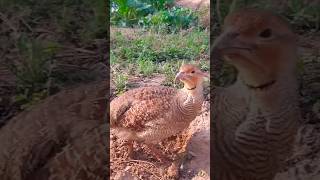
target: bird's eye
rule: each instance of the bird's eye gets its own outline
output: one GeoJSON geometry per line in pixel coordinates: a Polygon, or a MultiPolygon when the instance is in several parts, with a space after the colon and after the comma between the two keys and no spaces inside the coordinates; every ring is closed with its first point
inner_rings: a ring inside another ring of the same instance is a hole
{"type": "Polygon", "coordinates": [[[190,72],[193,73],[195,73],[195,71],[190,72]]]}
{"type": "Polygon", "coordinates": [[[263,38],[267,38],[271,37],[272,33],[272,30],[268,28],[264,30],[258,35],[263,38]]]}

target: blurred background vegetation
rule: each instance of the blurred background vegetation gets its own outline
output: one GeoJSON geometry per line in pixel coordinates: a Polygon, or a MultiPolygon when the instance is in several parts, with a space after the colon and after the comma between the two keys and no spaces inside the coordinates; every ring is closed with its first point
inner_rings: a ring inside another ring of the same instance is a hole
{"type": "Polygon", "coordinates": [[[187,29],[197,24],[197,14],[191,10],[187,8],[180,7],[174,6],[174,0],[162,0],[158,1],[146,0],[116,0],[112,1],[111,12],[111,24],[114,25],[124,27],[139,27],[148,29],[149,28],[153,28],[157,30],[163,30],[171,32],[174,31],[178,31],[181,29],[187,29]]]}
{"type": "MultiPolygon", "coordinates": [[[[221,31],[221,26],[226,15],[231,12],[237,9],[245,7],[251,7],[269,10],[285,18],[291,25],[294,31],[299,35],[301,35],[299,38],[299,43],[306,43],[304,37],[310,36],[315,37],[319,37],[320,25],[320,0],[215,0],[212,5],[212,14],[213,20],[210,25],[211,31],[211,36],[213,39],[218,36],[221,31]]],[[[225,86],[234,82],[236,75],[236,70],[224,63],[224,66],[216,79],[216,84],[225,86]]],[[[311,58],[308,54],[308,57],[303,56],[302,55],[298,65],[300,74],[304,74],[308,69],[303,61],[312,58],[312,61],[320,61],[319,57],[318,52],[312,54],[311,58]]],[[[318,43],[310,45],[315,46],[313,51],[317,51],[318,47],[318,43]]]]}
{"type": "MultiPolygon", "coordinates": [[[[200,62],[200,66],[207,71],[209,67],[209,58],[208,54],[209,46],[209,30],[200,23],[201,16],[201,12],[190,8],[177,5],[175,1],[171,0],[162,0],[158,1],[146,0],[112,0],[111,5],[111,54],[110,54],[112,85],[116,94],[122,93],[132,86],[134,80],[142,83],[148,79],[158,81],[157,83],[174,87],[173,80],[182,62],[200,62]]],[[[206,11],[209,12],[209,6],[206,11]]]]}
{"type": "MultiPolygon", "coordinates": [[[[297,35],[299,60],[297,65],[300,82],[301,105],[303,112],[304,120],[308,123],[318,123],[320,118],[320,86],[319,82],[320,78],[320,6],[320,0],[215,0],[212,5],[213,10],[211,15],[213,19],[212,23],[210,24],[212,41],[221,31],[221,25],[226,15],[234,10],[244,7],[253,7],[270,10],[277,14],[278,14],[285,18],[291,25],[293,30],[297,35]]],[[[234,82],[237,71],[232,67],[225,64],[217,76],[215,83],[218,85],[226,86],[234,82]]],[[[215,60],[213,59],[211,63],[215,60]]]]}
{"type": "Polygon", "coordinates": [[[223,20],[226,15],[230,12],[238,8],[247,7],[253,7],[272,10],[272,11],[281,15],[287,19],[295,28],[303,30],[312,31],[320,31],[320,0],[215,0],[213,6],[214,18],[216,23],[212,24],[214,28],[215,27],[219,27],[223,20]]]}
{"type": "Polygon", "coordinates": [[[73,85],[77,83],[90,81],[99,78],[105,74],[105,64],[107,44],[106,37],[108,28],[107,21],[106,0],[0,0],[0,111],[0,125],[7,119],[11,117],[17,112],[37,103],[46,97],[59,91],[64,87],[73,85]]]}
{"type": "MultiPolygon", "coordinates": [[[[110,54],[111,72],[111,83],[114,87],[117,94],[129,89],[133,81],[147,79],[164,79],[161,84],[173,86],[173,77],[182,62],[200,62],[202,69],[209,70],[209,1],[197,0],[110,0],[110,16],[111,52],[107,55],[107,41],[105,37],[109,29],[106,18],[107,14],[106,7],[108,2],[104,0],[0,0],[0,127],[3,119],[8,119],[18,112],[59,91],[64,87],[101,78],[106,75],[106,64],[105,60],[110,54]]],[[[250,6],[270,9],[286,18],[293,26],[296,32],[301,35],[303,44],[310,47],[306,56],[301,57],[301,73],[305,74],[318,66],[314,62],[319,62],[319,46],[320,6],[320,0],[216,0],[211,4],[213,21],[210,25],[213,38],[218,35],[224,17],[232,10],[246,6],[250,6]]],[[[235,71],[230,67],[225,67],[223,71],[223,77],[220,84],[227,84],[233,82],[235,71]]],[[[316,78],[309,77],[311,82],[316,78]]]]}

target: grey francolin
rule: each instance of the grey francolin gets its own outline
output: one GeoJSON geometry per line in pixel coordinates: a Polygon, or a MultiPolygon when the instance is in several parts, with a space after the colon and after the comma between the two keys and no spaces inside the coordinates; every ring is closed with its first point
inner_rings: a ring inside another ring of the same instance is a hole
{"type": "Polygon", "coordinates": [[[106,111],[107,107],[106,98],[107,90],[106,81],[101,81],[64,90],[48,98],[36,106],[22,112],[7,122],[0,130],[0,180],[61,180],[86,180],[90,179],[99,180],[103,180],[108,179],[107,152],[107,143],[106,143],[108,128],[106,121],[106,111]]]}
{"type": "Polygon", "coordinates": [[[132,152],[133,141],[144,143],[149,147],[154,155],[161,161],[165,159],[161,154],[154,146],[156,144],[169,137],[177,134],[186,128],[187,128],[191,121],[195,119],[200,112],[204,98],[203,95],[203,81],[208,75],[195,66],[190,64],[186,64],[181,66],[179,73],[176,76],[176,80],[179,80],[184,83],[184,87],[180,89],[162,86],[153,86],[134,89],[128,91],[113,100],[110,105],[110,122],[111,130],[114,131],[117,137],[128,142],[130,148],[129,151],[132,152]]]}
{"type": "Polygon", "coordinates": [[[222,57],[238,70],[237,81],[229,87],[213,87],[213,112],[212,127],[213,135],[212,164],[213,178],[219,180],[272,180],[277,172],[284,166],[285,160],[291,155],[300,116],[297,78],[295,74],[295,67],[297,58],[295,36],[285,21],[270,12],[252,9],[242,9],[232,13],[225,18],[223,32],[214,42],[212,52],[214,57],[222,57]]]}

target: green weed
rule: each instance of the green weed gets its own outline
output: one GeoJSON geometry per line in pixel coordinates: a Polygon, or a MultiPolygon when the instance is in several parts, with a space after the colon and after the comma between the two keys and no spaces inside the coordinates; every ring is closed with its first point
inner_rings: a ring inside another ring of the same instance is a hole
{"type": "Polygon", "coordinates": [[[177,87],[181,87],[181,84],[174,82],[176,74],[178,71],[183,62],[183,61],[174,62],[170,61],[172,62],[165,62],[160,66],[162,67],[161,70],[164,74],[165,76],[165,82],[164,80],[163,85],[177,87]]]}
{"type": "Polygon", "coordinates": [[[117,94],[121,94],[121,93],[125,92],[125,91],[127,87],[128,80],[128,76],[124,74],[120,73],[118,73],[115,75],[114,82],[116,89],[117,94]]]}
{"type": "Polygon", "coordinates": [[[147,27],[152,28],[160,32],[177,32],[181,30],[182,29],[187,29],[193,26],[197,25],[197,23],[198,19],[196,15],[192,10],[184,8],[176,7],[171,8],[173,9],[166,10],[162,10],[152,15],[149,15],[142,20],[142,25],[145,29],[147,27]]]}
{"type": "Polygon", "coordinates": [[[112,0],[111,3],[111,22],[113,25],[122,26],[126,26],[126,27],[130,26],[137,25],[142,18],[149,15],[154,13],[157,11],[166,9],[168,5],[173,4],[173,0],[162,0],[158,1],[144,0],[112,0]]]}
{"type": "Polygon", "coordinates": [[[313,28],[316,30],[320,30],[320,5],[319,3],[314,5],[306,5],[303,0],[290,0],[288,3],[288,9],[284,14],[290,19],[292,23],[301,27],[308,28],[313,28]]]}
{"type": "Polygon", "coordinates": [[[176,32],[182,29],[187,29],[197,24],[197,14],[187,8],[176,7],[168,8],[173,5],[173,1],[171,0],[152,1],[146,0],[112,0],[111,3],[111,24],[122,27],[137,27],[150,28],[159,32],[176,32]]]}
{"type": "Polygon", "coordinates": [[[15,99],[16,103],[25,104],[22,108],[26,107],[37,102],[48,95],[51,89],[50,85],[48,83],[51,76],[51,72],[52,66],[51,61],[54,55],[58,49],[58,44],[51,42],[46,42],[37,40],[33,40],[26,37],[27,36],[22,36],[18,41],[17,45],[21,56],[22,61],[16,63],[11,66],[12,70],[15,74],[18,80],[17,87],[17,94],[15,99]]]}
{"type": "Polygon", "coordinates": [[[138,72],[144,75],[145,76],[151,76],[156,70],[156,66],[154,62],[150,60],[145,59],[141,59],[137,61],[137,64],[138,72]]]}
{"type": "MultiPolygon", "coordinates": [[[[289,22],[290,22],[296,26],[305,29],[313,29],[317,31],[320,30],[320,3],[312,3],[314,4],[309,3],[304,0],[289,0],[285,2],[284,8],[277,9],[276,13],[278,13],[287,18],[289,22]]],[[[273,10],[279,7],[276,7],[275,1],[269,0],[268,1],[264,0],[235,0],[231,1],[219,1],[219,7],[215,7],[215,14],[219,14],[221,19],[218,20],[220,24],[221,24],[225,16],[230,12],[236,9],[243,7],[253,7],[265,9],[269,9],[273,10]]]]}

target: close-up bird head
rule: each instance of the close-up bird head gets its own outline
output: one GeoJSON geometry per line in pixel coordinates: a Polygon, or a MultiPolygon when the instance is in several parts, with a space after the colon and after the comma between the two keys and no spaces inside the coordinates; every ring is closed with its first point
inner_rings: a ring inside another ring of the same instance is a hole
{"type": "Polygon", "coordinates": [[[280,75],[287,72],[291,72],[294,69],[296,57],[296,36],[291,30],[288,23],[280,17],[268,11],[247,8],[235,11],[229,14],[225,19],[222,33],[215,41],[213,45],[213,53],[216,53],[236,68],[239,72],[239,78],[250,87],[260,87],[275,82],[280,75]]]}
{"type": "Polygon", "coordinates": [[[188,90],[193,90],[197,88],[198,87],[202,86],[202,81],[203,83],[204,78],[209,78],[209,75],[206,73],[201,71],[197,66],[190,64],[183,64],[180,68],[175,78],[175,82],[176,81],[180,80],[183,84],[184,82],[184,87],[188,90]]]}

